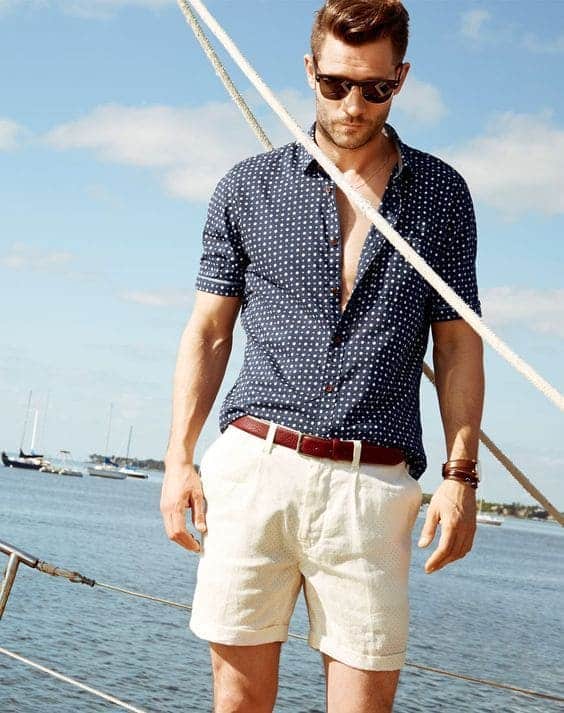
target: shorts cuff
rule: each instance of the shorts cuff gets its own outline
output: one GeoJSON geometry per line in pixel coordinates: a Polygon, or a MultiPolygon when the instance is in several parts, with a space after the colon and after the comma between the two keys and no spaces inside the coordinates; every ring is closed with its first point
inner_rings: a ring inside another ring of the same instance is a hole
{"type": "Polygon", "coordinates": [[[248,628],[240,628],[228,627],[218,624],[205,624],[196,620],[192,617],[189,622],[189,628],[197,637],[211,642],[236,645],[256,645],[281,641],[287,641],[288,637],[288,627],[284,625],[277,625],[259,630],[252,630],[248,628]]]}
{"type": "Polygon", "coordinates": [[[352,651],[324,636],[319,637],[310,633],[308,640],[308,644],[313,648],[318,650],[347,665],[364,670],[395,670],[400,669],[404,666],[406,659],[406,651],[390,655],[382,656],[364,654],[352,651]]]}

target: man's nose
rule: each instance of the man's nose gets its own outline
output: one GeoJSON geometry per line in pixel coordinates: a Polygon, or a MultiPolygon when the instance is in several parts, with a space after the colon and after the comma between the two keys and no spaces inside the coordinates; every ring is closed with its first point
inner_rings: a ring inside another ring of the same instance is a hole
{"type": "Polygon", "coordinates": [[[344,108],[348,115],[353,116],[357,116],[361,114],[365,111],[365,100],[362,94],[360,87],[354,85],[351,90],[344,100],[344,108]]]}

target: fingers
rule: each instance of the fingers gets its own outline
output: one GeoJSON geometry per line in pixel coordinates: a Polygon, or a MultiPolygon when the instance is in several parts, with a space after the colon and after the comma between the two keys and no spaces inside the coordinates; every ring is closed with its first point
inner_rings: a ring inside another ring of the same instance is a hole
{"type": "Polygon", "coordinates": [[[450,555],[456,545],[456,530],[447,524],[443,523],[442,530],[437,549],[433,553],[427,560],[425,564],[425,572],[430,573],[444,566],[450,555]]]}
{"type": "Polygon", "coordinates": [[[207,525],[205,515],[205,499],[202,490],[198,492],[194,492],[191,497],[191,517],[193,525],[201,532],[207,532],[207,525]]]}
{"type": "Polygon", "coordinates": [[[418,546],[421,547],[427,547],[434,539],[437,526],[439,522],[439,512],[435,509],[433,505],[430,505],[428,509],[424,525],[419,539],[418,546]]]}
{"type": "Polygon", "coordinates": [[[437,548],[425,563],[425,569],[426,573],[434,572],[448,564],[464,557],[471,550],[475,532],[475,526],[471,527],[463,521],[455,522],[447,520],[442,523],[442,531],[438,546],[437,548]]]}
{"type": "Polygon", "coordinates": [[[185,512],[177,512],[170,513],[165,521],[165,528],[169,539],[189,550],[199,552],[201,548],[198,540],[186,529],[186,523],[185,512]]]}
{"type": "Polygon", "coordinates": [[[179,467],[169,466],[164,478],[162,487],[160,508],[167,536],[172,541],[191,551],[200,552],[201,548],[200,543],[193,534],[188,531],[186,524],[186,510],[190,507],[192,520],[196,528],[202,533],[207,531],[205,513],[205,500],[199,476],[194,467],[182,465],[179,467]]]}

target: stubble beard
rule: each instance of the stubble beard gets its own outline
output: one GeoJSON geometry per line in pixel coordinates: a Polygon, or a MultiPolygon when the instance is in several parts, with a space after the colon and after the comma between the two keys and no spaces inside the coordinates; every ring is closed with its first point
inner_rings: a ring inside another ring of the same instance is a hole
{"type": "Polygon", "coordinates": [[[339,119],[329,117],[317,101],[316,114],[316,122],[318,127],[326,140],[332,143],[337,147],[341,149],[355,150],[360,148],[372,141],[381,134],[389,114],[390,108],[382,115],[368,121],[358,122],[360,128],[356,129],[351,129],[343,126],[339,119]]]}

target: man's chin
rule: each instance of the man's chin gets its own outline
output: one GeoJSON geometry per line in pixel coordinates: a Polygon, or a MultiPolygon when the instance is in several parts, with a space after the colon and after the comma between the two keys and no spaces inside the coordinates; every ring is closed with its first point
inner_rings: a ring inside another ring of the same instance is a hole
{"type": "Polygon", "coordinates": [[[339,131],[334,133],[332,138],[334,143],[340,148],[353,149],[360,148],[370,141],[372,137],[369,135],[361,135],[345,133],[339,131]]]}

